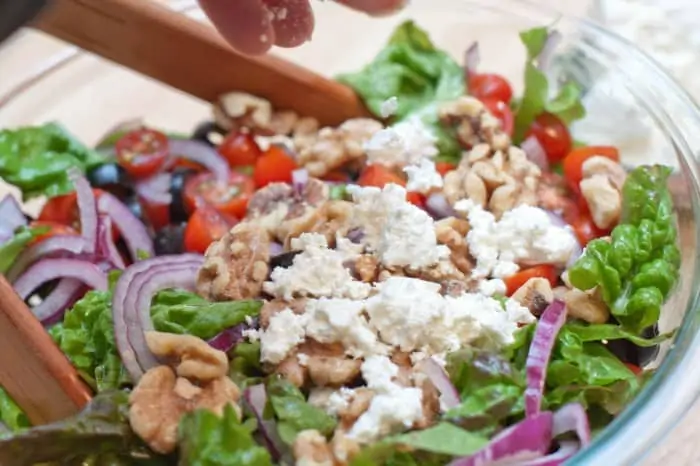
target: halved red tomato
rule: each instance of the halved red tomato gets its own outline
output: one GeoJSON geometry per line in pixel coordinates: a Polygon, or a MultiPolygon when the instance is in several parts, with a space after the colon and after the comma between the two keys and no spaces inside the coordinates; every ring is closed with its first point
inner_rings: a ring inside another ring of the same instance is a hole
{"type": "Polygon", "coordinates": [[[548,280],[553,287],[556,286],[557,280],[556,270],[553,265],[542,264],[524,269],[511,276],[504,279],[507,288],[506,295],[510,296],[530,279],[533,278],[544,278],[548,280]]]}
{"type": "Polygon", "coordinates": [[[169,152],[169,145],[167,136],[161,132],[149,129],[143,128],[128,133],[118,140],[115,145],[115,150],[118,163],[134,178],[144,178],[153,175],[159,171],[167,159],[169,152]]]}
{"type": "Polygon", "coordinates": [[[78,231],[71,227],[64,224],[50,221],[34,221],[29,223],[29,227],[41,227],[49,229],[46,232],[36,237],[30,244],[35,244],[53,236],[64,235],[79,235],[78,231]]]}
{"type": "Polygon", "coordinates": [[[508,104],[502,101],[494,99],[481,99],[482,103],[484,104],[491,114],[495,116],[501,123],[503,131],[509,135],[512,135],[514,126],[514,116],[508,104]]]}
{"type": "Polygon", "coordinates": [[[619,161],[619,151],[614,146],[587,146],[574,149],[566,155],[562,163],[564,176],[570,188],[576,192],[580,192],[579,184],[583,177],[582,170],[583,163],[590,158],[596,156],[602,156],[610,159],[614,161],[619,161]]]}
{"type": "Polygon", "coordinates": [[[451,171],[452,171],[457,168],[456,164],[455,164],[448,162],[437,162],[436,165],[436,171],[441,174],[440,175],[444,177],[445,175],[451,171]]]}
{"type": "Polygon", "coordinates": [[[298,168],[296,161],[281,147],[273,145],[261,156],[256,161],[253,176],[256,186],[260,188],[274,182],[279,182],[292,183],[292,172],[298,168]]]}
{"type": "Polygon", "coordinates": [[[555,115],[548,113],[543,113],[537,117],[530,127],[525,137],[535,136],[545,152],[550,163],[556,163],[562,160],[568,154],[572,147],[572,138],[566,125],[555,115]]]}
{"type": "Polygon", "coordinates": [[[218,240],[225,235],[236,222],[236,220],[224,215],[207,205],[200,205],[191,216],[186,226],[184,234],[184,247],[186,251],[196,253],[204,254],[211,243],[218,240]]]}
{"type": "Polygon", "coordinates": [[[219,146],[218,151],[227,161],[230,167],[250,166],[255,165],[258,158],[262,155],[262,151],[256,142],[253,135],[249,133],[235,131],[228,134],[219,146]]]}
{"type": "MultiPolygon", "coordinates": [[[[381,188],[388,184],[393,183],[405,187],[406,183],[405,179],[395,172],[385,166],[377,164],[373,164],[366,167],[361,174],[357,182],[358,185],[364,187],[371,186],[381,188]]],[[[423,208],[425,204],[425,200],[424,196],[416,192],[408,192],[406,198],[408,201],[417,206],[423,208]]]]}
{"type": "Polygon", "coordinates": [[[198,174],[188,179],[184,191],[184,199],[187,209],[192,212],[203,204],[207,204],[222,213],[241,219],[246,213],[248,201],[255,191],[255,186],[253,181],[249,176],[233,171],[226,183],[221,181],[213,174],[209,172],[198,174]]]}
{"type": "Polygon", "coordinates": [[[506,78],[500,75],[491,73],[475,73],[470,75],[468,85],[469,94],[480,100],[487,99],[494,99],[501,102],[509,103],[512,97],[513,92],[511,87],[506,78]]]}

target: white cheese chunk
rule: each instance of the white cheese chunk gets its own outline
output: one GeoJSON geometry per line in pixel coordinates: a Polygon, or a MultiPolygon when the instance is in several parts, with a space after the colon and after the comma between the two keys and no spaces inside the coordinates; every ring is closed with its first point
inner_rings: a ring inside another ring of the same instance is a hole
{"type": "Polygon", "coordinates": [[[443,185],[443,177],[437,172],[435,162],[424,157],[418,164],[406,166],[403,171],[408,175],[407,190],[413,192],[417,192],[425,194],[436,188],[441,188],[443,185]]]}
{"type": "Polygon", "coordinates": [[[471,254],[476,258],[477,263],[472,272],[473,278],[483,278],[491,276],[500,278],[512,275],[520,269],[520,265],[543,264],[565,265],[569,260],[576,247],[576,239],[569,228],[555,225],[547,212],[539,208],[526,205],[521,205],[504,213],[499,222],[492,214],[470,200],[463,200],[456,203],[455,210],[467,213],[471,228],[467,236],[471,254]]]}
{"type": "Polygon", "coordinates": [[[304,341],[305,337],[305,327],[307,319],[306,315],[296,315],[291,309],[287,308],[271,316],[268,327],[259,333],[259,337],[261,345],[261,361],[277,364],[283,361],[295,347],[304,341]]]}
{"type": "Polygon", "coordinates": [[[312,233],[304,233],[299,238],[292,240],[292,248],[303,251],[295,256],[291,267],[286,268],[278,267],[273,270],[270,277],[271,281],[263,283],[264,291],[276,297],[288,300],[298,296],[309,297],[331,297],[361,299],[367,296],[371,289],[370,285],[355,280],[348,269],[343,264],[345,258],[343,254],[332,249],[328,249],[326,239],[323,235],[312,233]]]}
{"type": "Polygon", "coordinates": [[[381,130],[374,134],[364,147],[368,158],[368,164],[380,164],[385,166],[398,168],[419,163],[424,158],[434,158],[438,153],[436,146],[436,139],[430,131],[418,118],[411,118],[381,130]]]}
{"type": "Polygon", "coordinates": [[[387,118],[393,115],[397,112],[398,108],[398,100],[396,96],[392,96],[382,103],[380,107],[380,113],[383,118],[387,118]]]}

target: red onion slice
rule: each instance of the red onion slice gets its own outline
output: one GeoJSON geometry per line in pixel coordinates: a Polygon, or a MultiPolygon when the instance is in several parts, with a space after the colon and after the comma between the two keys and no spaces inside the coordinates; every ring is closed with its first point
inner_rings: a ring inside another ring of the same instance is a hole
{"type": "Polygon", "coordinates": [[[529,417],[506,429],[493,438],[488,445],[472,455],[452,461],[448,466],[487,466],[496,464],[503,465],[518,465],[525,461],[540,458],[548,452],[552,437],[552,412],[543,412],[529,417]]]}
{"type": "Polygon", "coordinates": [[[537,138],[533,135],[527,138],[522,142],[520,147],[525,153],[528,159],[529,160],[536,165],[544,172],[549,171],[549,163],[546,152],[537,138]]]}
{"type": "Polygon", "coordinates": [[[563,37],[559,31],[553,30],[550,31],[543,47],[537,59],[537,68],[542,71],[544,71],[549,67],[554,51],[561,41],[563,37]]]}
{"type": "Polygon", "coordinates": [[[591,433],[587,415],[583,406],[578,403],[571,403],[564,406],[554,413],[553,424],[553,436],[557,436],[569,432],[574,432],[577,434],[581,447],[585,447],[589,445],[591,441],[591,433]]]}
{"type": "Polygon", "coordinates": [[[292,172],[292,184],[296,192],[301,192],[306,186],[309,180],[309,172],[305,169],[297,169],[292,172]]]}
{"type": "Polygon", "coordinates": [[[30,267],[15,281],[13,285],[18,295],[24,300],[28,298],[32,292],[44,284],[53,280],[60,278],[73,278],[81,281],[93,289],[104,291],[108,290],[108,282],[106,274],[95,264],[84,260],[76,259],[43,259],[30,267]]]}
{"type": "Polygon", "coordinates": [[[170,205],[172,202],[172,195],[170,191],[172,174],[163,172],[165,173],[159,173],[146,179],[140,181],[135,185],[135,190],[138,195],[149,203],[159,205],[170,205]]]}
{"type": "Polygon", "coordinates": [[[504,464],[501,466],[560,466],[564,464],[578,452],[580,448],[577,442],[573,441],[564,441],[560,443],[559,448],[555,452],[543,457],[527,461],[520,461],[504,464]]]}
{"type": "Polygon", "coordinates": [[[1,244],[11,238],[17,228],[27,225],[27,221],[22,211],[19,203],[15,197],[8,194],[0,201],[0,244],[1,244]]]}
{"type": "Polygon", "coordinates": [[[243,323],[224,330],[207,341],[210,346],[221,351],[226,352],[230,351],[233,348],[239,343],[244,340],[243,332],[250,327],[248,324],[243,323]]]}
{"type": "Polygon", "coordinates": [[[465,52],[464,57],[464,64],[465,76],[468,80],[470,75],[476,73],[478,66],[480,62],[480,57],[479,44],[476,40],[465,52]]]}
{"type": "Polygon", "coordinates": [[[96,246],[97,232],[97,207],[95,197],[90,184],[80,171],[74,168],[70,168],[68,173],[70,180],[73,182],[77,196],[77,203],[79,211],[81,235],[87,240],[88,248],[85,252],[89,253],[94,252],[96,246]]]}
{"type": "Polygon", "coordinates": [[[124,261],[113,240],[112,223],[110,217],[106,216],[100,216],[98,226],[97,253],[106,259],[115,267],[119,269],[124,269],[125,265],[124,261]]]}
{"type": "Polygon", "coordinates": [[[545,381],[547,366],[559,331],[566,320],[566,307],[562,301],[555,300],[545,309],[538,323],[528,354],[526,362],[526,380],[527,386],[525,392],[525,412],[528,417],[537,415],[540,411],[545,381]]]}
{"type": "Polygon", "coordinates": [[[433,193],[427,197],[425,206],[427,212],[437,220],[452,216],[456,213],[442,193],[433,193]]]}
{"type": "Polygon", "coordinates": [[[116,226],[125,242],[133,260],[137,261],[139,257],[139,251],[142,251],[149,256],[154,256],[154,247],[153,242],[144,224],[130,211],[128,207],[111,194],[104,192],[100,195],[98,202],[98,209],[101,214],[108,215],[111,219],[112,223],[116,226]]]}
{"type": "Polygon", "coordinates": [[[72,235],[58,235],[46,239],[27,248],[19,255],[8,272],[7,277],[11,282],[15,281],[29,266],[44,258],[66,255],[76,255],[86,251],[89,247],[88,243],[84,237],[72,235]]]}
{"type": "MultiPolygon", "coordinates": [[[[136,302],[139,298],[139,293],[147,280],[155,273],[161,273],[165,274],[174,273],[184,266],[188,270],[200,266],[203,260],[202,256],[191,254],[170,256],[161,256],[137,262],[126,269],[118,280],[113,294],[112,303],[115,338],[122,361],[134,382],[138,382],[146,368],[140,365],[139,360],[153,364],[155,359],[146,345],[144,332],[153,327],[150,318],[150,300],[148,301],[147,318],[142,318],[136,307],[136,302]]],[[[191,272],[190,279],[194,282],[195,274],[191,272]]]]}
{"type": "Polygon", "coordinates": [[[84,285],[80,280],[69,278],[61,280],[51,293],[38,305],[33,308],[32,312],[44,326],[49,326],[59,322],[63,319],[65,311],[75,303],[84,293],[84,285]]]}
{"type": "Polygon", "coordinates": [[[220,180],[227,183],[230,176],[230,169],[228,164],[224,158],[212,147],[200,141],[185,139],[169,139],[170,153],[177,156],[199,164],[203,166],[220,180]]]}
{"type": "Polygon", "coordinates": [[[283,253],[284,252],[284,248],[281,244],[276,242],[272,242],[269,246],[269,253],[270,257],[274,257],[283,253]]]}
{"type": "Polygon", "coordinates": [[[277,432],[277,429],[274,420],[266,420],[263,415],[267,401],[266,387],[262,384],[258,384],[247,388],[244,393],[244,400],[255,417],[257,421],[259,431],[266,448],[275,462],[279,461],[283,456],[285,451],[285,447],[277,432]]]}
{"type": "Polygon", "coordinates": [[[418,369],[425,374],[440,393],[441,406],[447,409],[452,409],[460,404],[460,398],[459,393],[452,383],[446,371],[432,357],[419,362],[418,369]]]}

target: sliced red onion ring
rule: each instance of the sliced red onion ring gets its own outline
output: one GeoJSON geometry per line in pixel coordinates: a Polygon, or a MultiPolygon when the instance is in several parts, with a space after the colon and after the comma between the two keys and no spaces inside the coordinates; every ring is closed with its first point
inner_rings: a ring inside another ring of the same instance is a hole
{"type": "Polygon", "coordinates": [[[111,219],[112,223],[116,226],[125,242],[133,260],[137,261],[139,257],[139,250],[150,256],[154,256],[154,247],[153,242],[144,224],[130,211],[128,207],[111,194],[104,192],[100,196],[98,202],[98,209],[100,213],[108,215],[111,219]]]}
{"type": "Polygon", "coordinates": [[[562,301],[555,300],[545,309],[538,323],[528,354],[526,362],[526,379],[527,387],[525,391],[525,412],[528,417],[537,415],[540,411],[548,362],[559,331],[566,320],[566,307],[562,301]]]}
{"type": "Polygon", "coordinates": [[[11,238],[17,228],[27,225],[27,220],[22,211],[19,203],[15,197],[8,194],[0,201],[0,244],[1,244],[11,238]]]}
{"type": "Polygon", "coordinates": [[[230,169],[228,163],[214,148],[203,142],[189,139],[171,139],[169,141],[170,153],[177,156],[199,164],[203,166],[220,180],[227,183],[230,176],[230,169]]]}
{"type": "Polygon", "coordinates": [[[98,223],[98,227],[97,250],[98,254],[106,259],[115,267],[119,269],[124,269],[125,265],[124,261],[113,240],[112,223],[110,217],[106,216],[100,216],[98,223]]]}
{"type": "Polygon", "coordinates": [[[561,41],[562,39],[562,35],[559,31],[554,30],[550,31],[543,47],[537,59],[537,68],[542,71],[544,71],[549,67],[554,51],[561,41]]]}
{"type": "Polygon", "coordinates": [[[459,393],[452,383],[446,371],[431,357],[419,362],[418,368],[425,374],[440,393],[441,406],[447,409],[452,409],[460,404],[460,398],[459,393]]]}
{"type": "Polygon", "coordinates": [[[32,292],[47,282],[60,278],[73,278],[81,281],[93,289],[104,291],[108,290],[108,282],[106,274],[96,265],[93,263],[78,259],[43,259],[30,267],[15,281],[13,285],[18,295],[24,300],[28,298],[32,292]]]}
{"type": "Polygon", "coordinates": [[[84,293],[84,284],[79,280],[71,278],[67,278],[61,280],[50,294],[39,304],[32,309],[33,313],[44,326],[49,326],[62,320],[66,310],[76,302],[84,293]]]}
{"type": "Polygon", "coordinates": [[[464,65],[465,75],[468,81],[470,75],[476,73],[478,66],[480,62],[480,57],[479,44],[476,40],[465,52],[464,57],[464,65]]]}
{"type": "Polygon", "coordinates": [[[243,332],[249,328],[250,326],[245,323],[243,323],[227,329],[221,332],[207,341],[210,346],[223,352],[227,352],[233,348],[239,343],[244,340],[243,332]]]}
{"type": "Polygon", "coordinates": [[[283,245],[280,245],[282,244],[275,242],[271,242],[269,248],[269,253],[271,257],[273,257],[283,253],[284,251],[283,245]]]}
{"type": "Polygon", "coordinates": [[[247,388],[244,393],[244,400],[254,415],[257,421],[259,431],[266,448],[275,462],[279,461],[283,456],[285,451],[285,447],[277,432],[277,429],[274,420],[266,420],[263,415],[267,401],[266,387],[262,384],[258,384],[247,388]]]}
{"type": "Polygon", "coordinates": [[[58,235],[46,239],[27,248],[19,255],[8,272],[7,277],[11,282],[15,281],[29,266],[42,259],[45,258],[67,255],[76,255],[85,252],[89,247],[87,240],[83,236],[67,235],[58,235]]]}
{"type": "Polygon", "coordinates": [[[552,437],[552,412],[541,412],[525,419],[503,431],[493,438],[488,445],[472,455],[452,461],[448,466],[487,466],[496,464],[503,465],[518,465],[525,461],[540,458],[548,452],[552,437]]]}
{"type": "MultiPolygon", "coordinates": [[[[147,321],[145,326],[142,320],[142,316],[137,312],[136,305],[140,291],[147,279],[151,277],[153,273],[174,274],[184,266],[189,270],[193,267],[198,267],[204,261],[202,256],[191,254],[170,256],[161,256],[137,262],[127,268],[117,282],[113,295],[112,304],[116,343],[122,360],[133,381],[137,382],[143,374],[145,368],[139,364],[139,359],[152,363],[155,359],[146,345],[144,331],[153,327],[150,318],[150,299],[148,302],[147,321]]],[[[195,282],[194,273],[190,273],[190,281],[195,282]]]]}
{"type": "Polygon", "coordinates": [[[442,193],[433,193],[427,197],[425,206],[427,211],[437,220],[452,216],[456,213],[442,193]]]}
{"type": "Polygon", "coordinates": [[[536,165],[543,171],[549,171],[549,162],[545,151],[538,139],[534,135],[528,137],[522,142],[520,147],[525,153],[528,159],[529,160],[536,165]]]}
{"type": "Polygon", "coordinates": [[[571,403],[562,407],[554,413],[553,424],[553,436],[557,436],[569,432],[574,432],[578,435],[579,442],[582,448],[588,446],[591,441],[591,433],[587,415],[583,406],[578,403],[571,403]]]}
{"type": "Polygon", "coordinates": [[[536,459],[525,461],[519,461],[505,464],[501,466],[560,466],[562,465],[571,458],[579,451],[580,447],[578,443],[574,441],[564,441],[560,443],[559,448],[553,453],[536,459]]]}
{"type": "Polygon", "coordinates": [[[145,200],[152,204],[163,205],[170,205],[172,202],[172,195],[170,191],[172,175],[169,173],[162,172],[140,181],[136,184],[135,189],[136,193],[145,200]]]}
{"type": "Polygon", "coordinates": [[[75,168],[71,168],[68,173],[70,180],[73,182],[77,196],[77,203],[79,211],[81,235],[87,240],[88,248],[85,252],[91,253],[95,251],[97,235],[97,207],[95,197],[91,187],[89,183],[82,173],[75,168]]]}
{"type": "Polygon", "coordinates": [[[365,236],[365,230],[360,227],[357,227],[350,229],[347,234],[347,237],[352,243],[359,244],[361,243],[365,236]]]}
{"type": "Polygon", "coordinates": [[[303,169],[297,169],[292,172],[292,184],[296,192],[301,192],[305,188],[309,180],[309,174],[307,170],[302,168],[303,169]]]}

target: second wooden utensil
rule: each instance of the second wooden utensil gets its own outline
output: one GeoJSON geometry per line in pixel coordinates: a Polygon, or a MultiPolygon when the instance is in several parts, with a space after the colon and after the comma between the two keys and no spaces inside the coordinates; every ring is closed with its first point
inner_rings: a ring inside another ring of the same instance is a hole
{"type": "Polygon", "coordinates": [[[204,100],[213,101],[226,92],[235,91],[247,92],[268,99],[276,108],[293,110],[300,114],[315,117],[324,125],[336,125],[349,118],[367,115],[367,111],[355,93],[348,87],[319,75],[307,69],[273,56],[248,57],[235,53],[212,27],[170,10],[149,0],[56,0],[35,25],[40,30],[204,100]]]}

